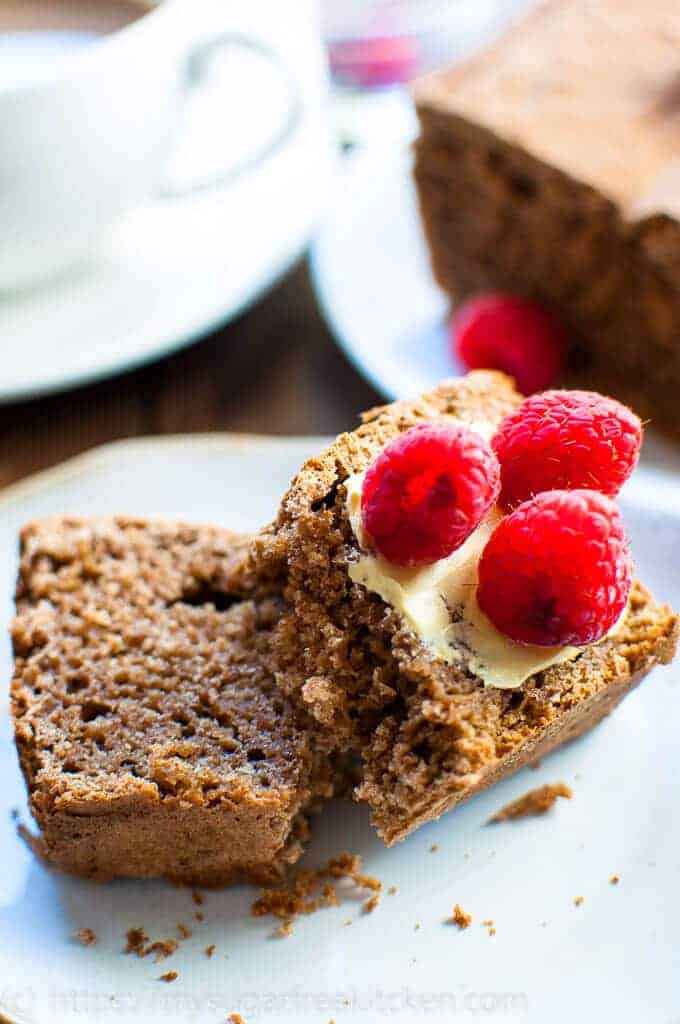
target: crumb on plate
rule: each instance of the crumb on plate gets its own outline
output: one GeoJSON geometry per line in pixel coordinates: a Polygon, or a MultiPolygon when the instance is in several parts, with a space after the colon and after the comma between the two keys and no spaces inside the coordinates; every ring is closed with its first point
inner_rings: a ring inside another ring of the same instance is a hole
{"type": "Polygon", "coordinates": [[[451,917],[448,919],[450,923],[454,924],[461,930],[467,929],[469,927],[473,920],[471,915],[463,910],[460,904],[456,903],[453,908],[451,917]]]}
{"type": "Polygon", "coordinates": [[[296,917],[313,913],[323,908],[338,906],[341,900],[338,891],[331,881],[348,880],[351,884],[353,896],[362,896],[362,891],[369,890],[374,894],[364,903],[364,908],[368,913],[376,907],[383,884],[377,879],[361,873],[361,858],[357,855],[343,853],[329,860],[322,868],[301,870],[282,887],[263,890],[257,900],[252,904],[251,911],[254,916],[271,916],[283,922],[275,934],[279,936],[289,935],[296,917]]]}
{"type": "Polygon", "coordinates": [[[552,808],[558,798],[572,799],[572,789],[563,783],[559,782],[554,784],[547,784],[532,790],[502,808],[488,820],[488,824],[534,816],[543,815],[552,808]]]}
{"type": "Polygon", "coordinates": [[[145,955],[144,952],[145,945],[148,941],[148,937],[142,927],[137,927],[128,929],[126,936],[126,946],[124,950],[125,954],[134,954],[141,957],[145,955]]]}
{"type": "Polygon", "coordinates": [[[155,954],[155,962],[157,963],[162,961],[173,955],[176,951],[178,947],[177,940],[162,940],[151,943],[144,951],[142,955],[145,956],[155,954]]]}
{"type": "Polygon", "coordinates": [[[149,938],[145,933],[143,928],[130,928],[126,934],[126,945],[124,949],[124,954],[134,954],[142,959],[155,953],[155,963],[159,962],[174,954],[178,947],[178,943],[175,939],[149,942],[149,938]]]}

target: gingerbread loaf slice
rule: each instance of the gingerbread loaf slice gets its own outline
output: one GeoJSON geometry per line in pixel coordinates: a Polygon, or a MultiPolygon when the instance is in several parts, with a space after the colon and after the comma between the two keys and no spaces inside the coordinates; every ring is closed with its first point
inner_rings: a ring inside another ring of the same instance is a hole
{"type": "Polygon", "coordinates": [[[642,585],[636,584],[626,614],[614,635],[565,662],[536,671],[514,688],[486,685],[464,657],[453,665],[440,657],[414,633],[399,610],[349,575],[363,551],[354,529],[347,493],[349,479],[363,472],[387,443],[407,429],[426,420],[458,420],[484,431],[491,430],[520,400],[509,379],[497,373],[479,372],[445,383],[414,401],[402,401],[367,413],[360,428],[340,436],[329,449],[306,463],[283,499],[276,524],[257,540],[256,556],[271,575],[278,566],[288,606],[274,630],[274,649],[282,686],[318,721],[318,739],[330,749],[347,748],[360,751],[364,777],[355,794],[370,805],[375,825],[389,844],[473,794],[595,725],[655,664],[672,659],[679,625],[671,610],[656,603],[642,585]]]}
{"type": "Polygon", "coordinates": [[[248,539],[217,529],[119,519],[92,520],[65,518],[31,524],[23,530],[13,640],[15,659],[12,700],[17,746],[39,834],[31,843],[47,864],[92,879],[163,876],[186,884],[218,885],[244,875],[260,881],[274,879],[301,854],[309,806],[331,788],[329,775],[266,666],[270,633],[280,613],[280,599],[273,593],[254,593],[243,562],[248,539]]]}
{"type": "Polygon", "coordinates": [[[547,0],[492,47],[467,62],[423,79],[414,90],[421,131],[415,147],[415,178],[434,274],[454,303],[474,292],[501,289],[525,295],[553,308],[567,328],[570,345],[564,382],[610,393],[632,405],[643,418],[680,438],[677,396],[680,385],[680,109],[677,54],[680,47],[680,6],[659,0],[547,0]]]}

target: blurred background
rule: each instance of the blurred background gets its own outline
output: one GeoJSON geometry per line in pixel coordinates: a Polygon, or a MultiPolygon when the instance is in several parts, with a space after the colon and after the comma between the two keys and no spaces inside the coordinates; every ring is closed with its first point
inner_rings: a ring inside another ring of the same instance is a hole
{"type": "Polygon", "coordinates": [[[179,142],[172,149],[165,196],[128,215],[88,264],[48,282],[0,292],[0,327],[5,355],[4,383],[0,378],[0,487],[102,443],[129,437],[202,431],[239,431],[281,434],[333,433],[354,423],[358,411],[393,396],[358,360],[346,357],[317,300],[319,267],[310,272],[310,255],[353,183],[352,166],[370,154],[373,181],[381,182],[381,166],[393,167],[396,153],[405,154],[416,127],[408,87],[414,77],[470,54],[531,4],[521,0],[270,0],[224,2],[172,0],[189,8],[198,37],[209,39],[222,32],[258,40],[262,47],[227,47],[201,69],[200,86],[178,100],[179,142]],[[267,150],[267,140],[287,118],[286,130],[267,150]]]}

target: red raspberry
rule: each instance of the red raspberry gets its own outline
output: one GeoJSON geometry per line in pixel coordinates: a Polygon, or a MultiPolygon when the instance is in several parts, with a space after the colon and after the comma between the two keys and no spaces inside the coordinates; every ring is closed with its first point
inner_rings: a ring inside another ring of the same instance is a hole
{"type": "Polygon", "coordinates": [[[479,563],[478,605],[500,632],[519,643],[547,646],[585,645],[599,640],[611,629],[625,608],[632,583],[632,567],[621,517],[615,505],[605,496],[590,490],[557,490],[540,494],[500,521],[486,545],[479,563]]]}
{"type": "Polygon", "coordinates": [[[509,510],[537,493],[550,490],[587,488],[614,497],[633,470],[638,460],[642,437],[642,426],[638,417],[621,403],[593,392],[575,391],[549,391],[526,399],[518,409],[503,420],[491,443],[501,464],[501,505],[509,510]]]}
{"type": "Polygon", "coordinates": [[[494,369],[502,371],[513,377],[519,390],[525,395],[552,387],[560,373],[565,342],[564,334],[557,320],[543,307],[519,296],[492,293],[473,298],[461,306],[451,321],[451,350],[467,369],[494,369]]]}
{"type": "Polygon", "coordinates": [[[408,430],[386,446],[367,471],[363,485],[361,506],[363,525],[375,548],[388,561],[404,567],[430,564],[448,555],[462,545],[497,498],[500,484],[498,464],[489,444],[464,425],[423,424],[408,430]]]}

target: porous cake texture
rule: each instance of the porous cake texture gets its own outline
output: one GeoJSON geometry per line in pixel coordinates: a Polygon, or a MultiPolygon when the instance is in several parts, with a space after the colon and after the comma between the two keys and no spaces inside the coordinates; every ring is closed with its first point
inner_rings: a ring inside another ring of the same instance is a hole
{"type": "Polygon", "coordinates": [[[254,542],[254,558],[269,576],[279,575],[287,604],[273,631],[273,647],[280,685],[317,723],[317,741],[329,750],[351,749],[360,751],[364,774],[355,796],[369,804],[380,835],[390,844],[464,799],[587,730],[607,714],[654,665],[672,659],[678,634],[678,620],[667,607],[660,606],[640,583],[635,585],[625,620],[614,637],[584,651],[576,659],[535,674],[517,689],[488,688],[464,666],[447,664],[432,655],[384,600],[350,579],[347,569],[359,552],[347,512],[345,482],[350,475],[365,471],[387,442],[414,425],[429,420],[495,425],[521,401],[510,380],[501,374],[484,371],[446,382],[414,401],[402,401],[368,412],[357,430],[340,436],[328,449],[305,464],[282,501],[276,522],[254,542]]]}
{"type": "Polygon", "coordinates": [[[94,879],[163,876],[191,885],[218,885],[244,875],[259,881],[276,880],[300,854],[307,828],[306,813],[318,798],[331,793],[331,769],[314,752],[309,732],[299,725],[289,700],[278,689],[267,666],[271,632],[281,612],[281,600],[267,583],[255,587],[244,566],[248,540],[223,530],[119,518],[99,520],[64,518],[31,524],[23,530],[13,641],[16,660],[11,698],[17,746],[39,835],[31,841],[37,853],[56,868],[94,879]]]}
{"type": "Polygon", "coordinates": [[[421,131],[415,146],[415,179],[435,276],[454,303],[476,292],[500,289],[525,295],[554,309],[568,330],[569,344],[566,384],[590,387],[619,397],[659,428],[680,437],[677,395],[680,387],[680,107],[677,54],[680,47],[680,5],[661,0],[547,0],[492,47],[465,63],[423,79],[414,90],[421,131]]]}

